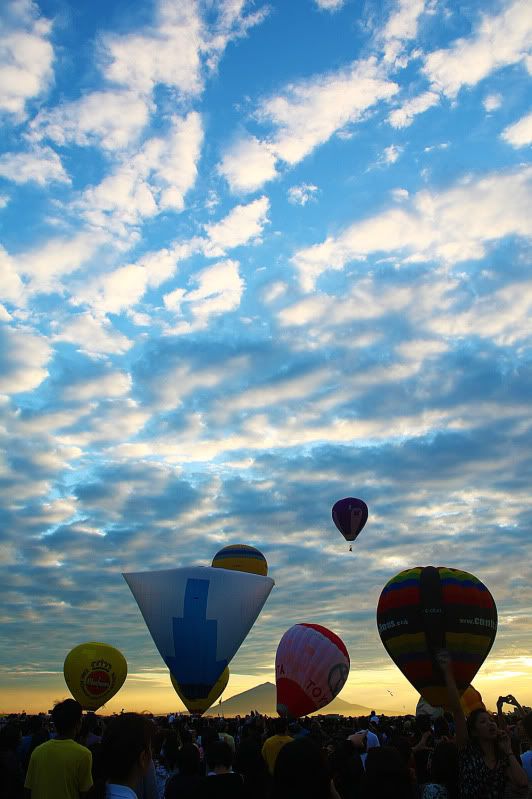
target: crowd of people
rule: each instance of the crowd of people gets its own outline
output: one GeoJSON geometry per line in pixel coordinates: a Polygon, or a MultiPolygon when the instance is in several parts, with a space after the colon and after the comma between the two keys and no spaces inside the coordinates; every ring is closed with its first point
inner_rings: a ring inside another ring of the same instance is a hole
{"type": "Polygon", "coordinates": [[[497,716],[479,708],[464,719],[449,660],[443,654],[439,661],[447,683],[450,712],[435,718],[429,715],[393,717],[372,715],[364,718],[325,716],[297,720],[273,719],[254,712],[242,719],[200,718],[183,715],[158,717],[128,713],[107,717],[85,714],[77,701],[69,699],[57,704],[49,716],[7,716],[0,731],[0,796],[10,799],[511,799],[532,797],[532,712],[526,712],[512,696],[500,697],[497,716]],[[504,702],[514,707],[511,715],[503,713],[504,702]]]}

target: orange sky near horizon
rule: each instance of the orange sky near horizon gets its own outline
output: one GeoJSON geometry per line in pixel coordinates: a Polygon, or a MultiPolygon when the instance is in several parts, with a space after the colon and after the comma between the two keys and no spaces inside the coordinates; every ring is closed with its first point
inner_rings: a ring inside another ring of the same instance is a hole
{"type": "MultiPolygon", "coordinates": [[[[349,678],[340,696],[343,700],[375,709],[379,712],[413,714],[419,696],[395,666],[391,664],[382,668],[357,670],[352,668],[349,678]]],[[[28,713],[47,712],[55,702],[70,696],[61,672],[26,672],[2,674],[3,684],[0,700],[0,713],[15,713],[24,710],[28,713]]],[[[122,689],[99,713],[106,714],[118,713],[122,709],[137,712],[149,711],[157,715],[177,711],[187,712],[171,686],[167,671],[157,670],[130,673],[122,689]]],[[[494,709],[498,696],[513,693],[523,705],[532,706],[532,657],[522,655],[509,658],[489,659],[473,682],[489,708],[494,709]]],[[[265,670],[265,676],[232,674],[223,696],[223,700],[265,682],[275,682],[273,667],[271,672],[265,670]]]]}

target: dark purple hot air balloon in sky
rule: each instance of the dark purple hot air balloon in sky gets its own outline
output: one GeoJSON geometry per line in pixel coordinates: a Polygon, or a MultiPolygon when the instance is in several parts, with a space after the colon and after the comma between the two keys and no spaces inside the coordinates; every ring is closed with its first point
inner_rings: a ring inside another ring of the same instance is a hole
{"type": "Polygon", "coordinates": [[[347,497],[336,502],[332,509],[332,518],[336,526],[340,532],[348,542],[354,541],[366,524],[368,517],[368,508],[366,504],[363,500],[352,497],[347,497]]]}

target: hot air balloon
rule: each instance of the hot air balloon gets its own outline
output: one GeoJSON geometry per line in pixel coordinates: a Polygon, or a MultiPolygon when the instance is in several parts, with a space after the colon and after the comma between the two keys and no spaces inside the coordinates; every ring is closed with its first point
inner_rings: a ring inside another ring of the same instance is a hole
{"type": "Polygon", "coordinates": [[[192,700],[184,694],[174,676],[170,673],[171,682],[174,689],[191,714],[197,714],[201,715],[221,696],[227,685],[229,678],[229,669],[226,667],[217,681],[211,688],[210,692],[203,697],[198,697],[192,700]]]}
{"type": "Polygon", "coordinates": [[[429,716],[433,721],[438,718],[441,718],[444,714],[444,708],[440,707],[434,707],[424,700],[423,697],[420,697],[417,703],[415,713],[416,717],[421,716],[429,716]]]}
{"type": "Polygon", "coordinates": [[[338,695],[345,683],[349,674],[350,660],[348,652],[343,642],[335,633],[319,624],[295,624],[283,636],[278,646],[276,660],[277,709],[279,715],[295,718],[313,712],[326,706],[338,695]]]}
{"type": "Polygon", "coordinates": [[[467,572],[445,567],[417,567],[403,571],[390,580],[382,591],[377,608],[377,624],[381,639],[389,655],[406,677],[427,702],[434,707],[446,705],[447,693],[442,673],[435,659],[438,652],[444,648],[449,651],[459,692],[464,694],[492,647],[497,632],[497,611],[493,598],[485,585],[475,577],[467,572]]]}
{"type": "Polygon", "coordinates": [[[368,516],[368,508],[366,504],[363,500],[351,497],[347,497],[336,502],[332,509],[332,518],[337,528],[347,541],[351,542],[355,540],[367,522],[368,516]]]}
{"type": "Polygon", "coordinates": [[[158,650],[184,695],[190,700],[200,699],[207,696],[235,654],[257,618],[274,584],[271,578],[241,572],[209,567],[192,567],[167,570],[124,574],[158,650]]]}
{"type": "MultiPolygon", "coordinates": [[[[467,718],[474,710],[481,709],[485,710],[486,708],[483,702],[481,695],[471,684],[460,697],[460,702],[464,714],[467,718]]],[[[427,702],[421,696],[416,707],[416,716],[421,715],[428,715],[432,718],[436,718],[442,716],[446,708],[435,708],[427,702]]]]}
{"type": "Polygon", "coordinates": [[[64,662],[64,675],[66,683],[73,697],[82,705],[83,709],[95,711],[107,702],[120,690],[127,676],[127,662],[119,650],[105,643],[93,642],[88,642],[79,645],[72,649],[67,655],[64,662]]]}
{"type": "Polygon", "coordinates": [[[266,559],[260,551],[252,546],[239,544],[227,546],[221,549],[215,556],[212,562],[212,567],[246,572],[264,576],[267,576],[268,571],[268,567],[266,559]]]}
{"type": "Polygon", "coordinates": [[[487,710],[480,693],[480,692],[470,685],[461,696],[460,701],[465,716],[467,717],[474,711],[478,709],[487,710]]]}

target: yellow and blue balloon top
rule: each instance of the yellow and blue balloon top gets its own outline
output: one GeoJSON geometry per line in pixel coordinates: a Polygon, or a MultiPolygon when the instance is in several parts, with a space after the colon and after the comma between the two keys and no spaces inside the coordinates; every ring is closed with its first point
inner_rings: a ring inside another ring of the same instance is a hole
{"type": "Polygon", "coordinates": [[[185,693],[171,672],[170,675],[172,685],[177,694],[190,713],[202,715],[221,695],[227,686],[229,678],[229,670],[227,666],[221,675],[208,692],[206,686],[204,695],[191,698],[185,693]]]}
{"type": "Polygon", "coordinates": [[[215,556],[212,562],[212,567],[251,573],[263,576],[267,576],[268,572],[268,565],[265,557],[259,550],[252,546],[241,544],[227,546],[221,549],[215,556]]]}

